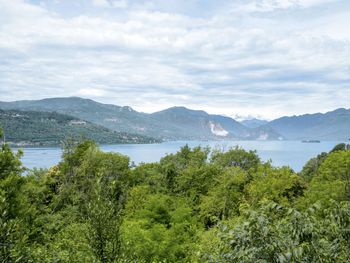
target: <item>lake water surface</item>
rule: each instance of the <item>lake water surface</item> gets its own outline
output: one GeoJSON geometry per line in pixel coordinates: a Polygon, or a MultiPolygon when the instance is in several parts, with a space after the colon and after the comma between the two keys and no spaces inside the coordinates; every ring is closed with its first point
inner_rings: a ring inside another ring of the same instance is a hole
{"type": "MultiPolygon", "coordinates": [[[[166,142],[158,144],[130,144],[108,145],[101,145],[102,151],[118,152],[129,156],[131,160],[137,164],[143,162],[155,162],[160,160],[165,154],[174,153],[179,150],[181,146],[187,144],[191,147],[202,145],[200,146],[220,147],[226,149],[237,145],[242,147],[247,150],[256,150],[263,161],[272,160],[273,165],[278,166],[288,165],[296,171],[300,171],[304,164],[311,158],[322,152],[328,152],[337,144],[342,142],[303,143],[299,141],[176,141],[174,142],[166,142]]],[[[47,168],[60,162],[62,152],[60,148],[23,148],[24,155],[21,159],[26,168],[47,168]]]]}

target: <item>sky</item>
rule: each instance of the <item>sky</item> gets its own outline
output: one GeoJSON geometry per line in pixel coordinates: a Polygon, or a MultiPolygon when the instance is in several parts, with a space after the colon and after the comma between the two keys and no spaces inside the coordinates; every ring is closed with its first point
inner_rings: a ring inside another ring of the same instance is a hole
{"type": "Polygon", "coordinates": [[[138,111],[153,112],[173,106],[181,106],[239,118],[257,117],[271,119],[286,115],[297,115],[306,113],[325,112],[341,107],[350,108],[350,1],[346,0],[74,0],[0,0],[0,101],[77,96],[122,106],[130,106],[138,111]]]}

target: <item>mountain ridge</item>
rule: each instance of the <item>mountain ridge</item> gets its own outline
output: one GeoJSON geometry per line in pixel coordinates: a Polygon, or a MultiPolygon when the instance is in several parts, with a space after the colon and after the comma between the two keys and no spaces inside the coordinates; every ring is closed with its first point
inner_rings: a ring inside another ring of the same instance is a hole
{"type": "Polygon", "coordinates": [[[268,123],[270,121],[254,118],[251,119],[241,120],[240,123],[249,128],[257,128],[268,123]]]}
{"type": "Polygon", "coordinates": [[[59,98],[50,98],[39,100],[31,100],[8,102],[0,102],[0,108],[7,109],[30,110],[56,112],[73,116],[108,128],[120,132],[125,132],[139,134],[164,140],[193,139],[219,139],[252,140],[277,140],[281,139],[296,140],[306,140],[310,139],[325,140],[348,140],[350,136],[350,109],[340,108],[323,113],[308,113],[300,115],[284,116],[271,121],[256,119],[237,121],[230,117],[214,114],[210,114],[202,110],[195,110],[180,106],[176,106],[152,113],[139,112],[128,106],[120,106],[112,104],[105,104],[89,99],[77,97],[61,97],[59,98]]]}
{"type": "Polygon", "coordinates": [[[310,139],[325,140],[348,140],[350,137],[350,109],[340,108],[324,113],[305,114],[303,115],[286,116],[270,121],[267,125],[271,127],[278,132],[284,135],[286,139],[295,140],[306,140],[310,139]]]}
{"type": "Polygon", "coordinates": [[[120,132],[129,132],[166,140],[190,139],[238,139],[251,140],[264,138],[270,140],[280,139],[282,136],[276,132],[271,130],[257,128],[253,129],[246,127],[235,120],[229,117],[218,115],[212,115],[200,110],[194,110],[181,106],[172,107],[164,110],[153,113],[144,113],[133,110],[131,107],[125,106],[124,107],[111,104],[103,104],[90,99],[86,99],[77,97],[49,98],[41,100],[32,100],[8,102],[0,102],[0,108],[7,109],[28,110],[57,112],[62,114],[66,114],[101,125],[110,129],[120,132]]]}

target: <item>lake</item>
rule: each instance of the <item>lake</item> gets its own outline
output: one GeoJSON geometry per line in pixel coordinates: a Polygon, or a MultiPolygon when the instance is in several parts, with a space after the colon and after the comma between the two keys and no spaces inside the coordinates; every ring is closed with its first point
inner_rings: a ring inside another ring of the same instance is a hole
{"type": "MultiPolygon", "coordinates": [[[[181,146],[187,144],[191,147],[202,145],[200,146],[220,147],[226,149],[237,145],[247,150],[256,150],[263,161],[272,160],[273,165],[278,166],[288,165],[296,171],[300,171],[305,163],[311,158],[322,152],[328,152],[337,144],[342,142],[303,143],[299,141],[176,141],[172,142],[166,142],[158,144],[129,144],[107,145],[102,145],[101,148],[103,151],[114,152],[118,152],[129,156],[131,160],[137,164],[143,162],[155,162],[160,160],[165,154],[174,153],[179,150],[181,146]]],[[[58,163],[61,158],[62,149],[58,148],[23,148],[24,155],[21,159],[26,168],[47,168],[58,163]]]]}

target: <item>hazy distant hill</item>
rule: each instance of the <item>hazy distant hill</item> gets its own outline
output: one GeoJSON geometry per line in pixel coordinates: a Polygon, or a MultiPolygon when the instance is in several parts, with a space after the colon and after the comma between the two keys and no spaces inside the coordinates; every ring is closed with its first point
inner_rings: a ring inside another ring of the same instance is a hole
{"type": "Polygon", "coordinates": [[[247,137],[248,133],[249,133],[247,129],[231,118],[224,119],[225,117],[219,118],[222,116],[210,115],[203,111],[191,110],[184,107],[173,107],[162,111],[151,114],[151,118],[159,123],[167,123],[168,128],[163,130],[163,133],[169,135],[175,131],[176,136],[183,138],[198,139],[223,138],[236,138],[247,137]]]}
{"type": "Polygon", "coordinates": [[[274,120],[268,123],[268,125],[288,139],[296,139],[300,140],[305,139],[332,140],[348,140],[350,137],[350,109],[346,109],[340,108],[340,109],[322,114],[321,113],[300,115],[301,116],[284,117],[274,120]]]}
{"type": "Polygon", "coordinates": [[[203,111],[191,110],[184,107],[173,107],[162,111],[151,114],[152,118],[162,123],[168,122],[177,130],[177,134],[181,134],[181,136],[190,135],[192,139],[224,138],[235,139],[261,139],[265,140],[272,139],[277,139],[282,136],[278,134],[271,129],[252,129],[248,128],[231,118],[219,115],[211,115],[203,111]]]}
{"type": "Polygon", "coordinates": [[[229,117],[217,115],[211,115],[203,111],[190,110],[184,107],[174,107],[151,114],[138,112],[129,107],[124,107],[108,104],[99,103],[89,99],[85,99],[74,97],[69,98],[53,98],[40,100],[8,102],[0,102],[0,108],[5,109],[10,109],[40,111],[55,112],[66,114],[106,127],[119,132],[133,133],[167,140],[182,139],[244,139],[251,140],[258,139],[265,140],[285,138],[295,140],[311,139],[326,140],[346,140],[350,138],[350,109],[340,109],[324,114],[319,113],[288,117],[283,117],[272,121],[266,124],[265,121],[255,119],[246,121],[240,123],[229,117]]]}
{"type": "Polygon", "coordinates": [[[82,137],[94,140],[99,143],[109,144],[114,143],[150,143],[156,141],[153,139],[138,135],[132,135],[113,131],[107,128],[90,123],[70,116],[57,113],[28,111],[8,110],[0,110],[0,126],[4,129],[6,136],[6,141],[13,144],[34,146],[45,145],[59,145],[64,139],[71,138],[80,138],[82,137]]]}
{"type": "Polygon", "coordinates": [[[54,98],[32,101],[0,102],[0,108],[7,109],[33,110],[40,111],[53,111],[74,116],[107,127],[116,131],[135,133],[168,140],[181,139],[218,139],[222,138],[241,139],[277,139],[282,136],[271,129],[262,129],[258,128],[252,129],[248,128],[231,118],[217,115],[210,115],[205,112],[192,110],[182,107],[175,107],[162,111],[151,114],[142,113],[135,111],[131,108],[99,103],[89,99],[85,99],[74,97],[68,98],[54,98]]]}
{"type": "Polygon", "coordinates": [[[240,123],[249,128],[257,128],[268,123],[268,121],[264,120],[262,120],[254,118],[252,119],[244,120],[240,121],[240,123]]]}

